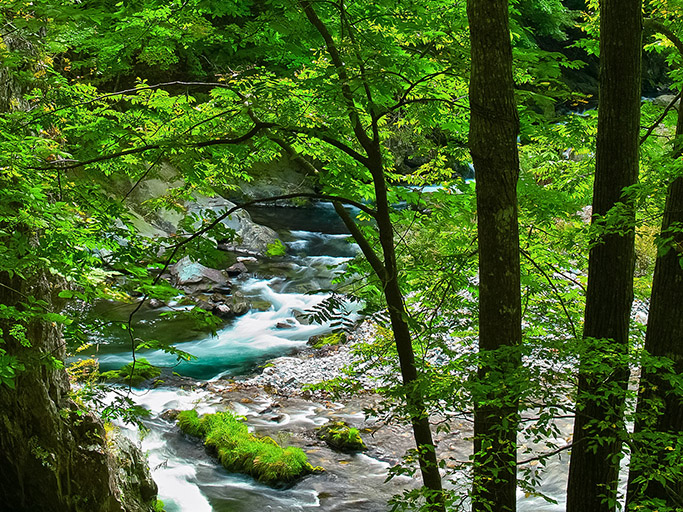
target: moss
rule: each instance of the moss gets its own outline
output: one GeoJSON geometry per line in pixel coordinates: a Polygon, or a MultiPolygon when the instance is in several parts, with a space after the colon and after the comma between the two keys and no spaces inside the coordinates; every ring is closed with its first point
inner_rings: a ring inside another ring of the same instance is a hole
{"type": "Polygon", "coordinates": [[[248,432],[248,426],[230,412],[224,412],[199,416],[195,410],[181,412],[178,416],[178,425],[184,433],[204,439],[204,444],[215,452],[222,465],[230,471],[245,473],[266,484],[273,485],[288,483],[314,471],[305,454],[301,449],[294,447],[283,448],[270,437],[258,437],[248,432]]]}
{"type": "Polygon", "coordinates": [[[333,449],[345,452],[354,452],[368,450],[360,435],[359,431],[355,428],[351,428],[343,422],[338,421],[336,422],[330,422],[318,428],[317,433],[318,438],[324,441],[333,449]]]}
{"type": "Polygon", "coordinates": [[[194,410],[181,411],[177,416],[177,422],[181,430],[186,434],[197,437],[203,437],[204,432],[201,426],[197,411],[194,410]]]}
{"type": "Polygon", "coordinates": [[[277,238],[275,241],[267,245],[266,255],[270,257],[275,257],[282,256],[286,255],[287,251],[286,246],[277,238]]]}
{"type": "Polygon", "coordinates": [[[334,332],[329,334],[322,336],[315,340],[313,347],[317,349],[321,348],[325,346],[332,346],[345,343],[347,339],[345,332],[334,332]]]}
{"type": "Polygon", "coordinates": [[[147,380],[158,378],[161,374],[161,369],[150,364],[145,358],[136,360],[134,368],[132,362],[125,365],[118,370],[109,371],[101,374],[101,378],[108,381],[127,383],[132,381],[132,385],[137,385],[147,380]]]}

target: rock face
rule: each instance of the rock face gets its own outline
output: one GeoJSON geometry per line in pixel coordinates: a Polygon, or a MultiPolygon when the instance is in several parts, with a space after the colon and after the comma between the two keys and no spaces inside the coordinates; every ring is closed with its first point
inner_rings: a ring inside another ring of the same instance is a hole
{"type": "MultiPolygon", "coordinates": [[[[140,453],[134,468],[138,475],[147,475],[136,484],[132,481],[126,490],[120,485],[122,475],[128,475],[126,467],[120,466],[110,452],[102,423],[92,415],[81,411],[69,396],[70,387],[65,369],[49,364],[46,354],[64,360],[64,346],[57,326],[50,322],[33,322],[27,326],[26,334],[32,345],[28,348],[9,335],[4,335],[1,346],[9,357],[19,357],[25,367],[14,379],[15,390],[5,384],[0,385],[0,509],[16,512],[132,512],[153,511],[156,500],[156,489],[144,467],[140,453]]],[[[16,277],[9,279],[6,274],[0,274],[0,281],[10,288],[0,287],[0,303],[10,306],[18,303],[21,296],[10,289],[16,290],[49,300],[51,289],[45,278],[37,278],[29,285],[16,277]]],[[[9,333],[9,321],[0,319],[0,327],[3,333],[9,333]]]]}
{"type": "Polygon", "coordinates": [[[196,293],[228,288],[229,282],[227,276],[219,270],[210,268],[192,260],[186,256],[168,268],[173,280],[173,285],[187,293],[196,293]]]}
{"type": "MultiPolygon", "coordinates": [[[[178,180],[177,172],[168,165],[164,165],[156,178],[147,179],[141,182],[129,196],[127,204],[133,215],[135,227],[142,236],[151,237],[164,237],[176,233],[182,220],[189,215],[197,215],[199,219],[209,212],[219,215],[236,205],[219,195],[210,197],[195,193],[190,200],[183,201],[181,211],[162,208],[151,210],[146,206],[147,202],[162,197],[172,189],[183,187],[183,182],[178,180]]],[[[244,210],[237,210],[221,222],[225,227],[235,232],[235,238],[221,243],[221,249],[259,255],[265,254],[268,246],[279,239],[277,233],[271,229],[253,222],[248,212],[244,210]]],[[[199,228],[202,221],[197,221],[193,227],[199,228]]],[[[128,189],[130,185],[121,189],[128,189]]],[[[206,236],[211,237],[210,232],[206,236]]]]}

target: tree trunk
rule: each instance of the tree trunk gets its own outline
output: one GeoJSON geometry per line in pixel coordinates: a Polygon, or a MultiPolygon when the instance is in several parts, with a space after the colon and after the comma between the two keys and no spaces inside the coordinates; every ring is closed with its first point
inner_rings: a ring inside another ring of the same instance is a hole
{"type": "Polygon", "coordinates": [[[397,350],[408,411],[419,456],[418,461],[424,485],[427,491],[427,510],[435,512],[445,512],[444,497],[435,446],[432,436],[428,413],[418,382],[418,374],[410,330],[407,321],[407,313],[398,278],[398,270],[391,218],[382,158],[378,143],[370,154],[368,168],[372,174],[377,206],[376,220],[384,262],[379,262],[374,252],[341,205],[335,203],[335,209],[348,227],[383,284],[394,340],[397,350]]]}
{"type": "Polygon", "coordinates": [[[638,172],[640,106],[641,90],[642,14],[640,0],[601,0],[600,5],[600,86],[596,164],[593,203],[594,223],[619,203],[626,206],[618,221],[618,232],[611,223],[611,232],[596,237],[590,250],[584,331],[586,347],[581,359],[567,497],[567,512],[610,511],[615,509],[620,455],[624,430],[623,407],[628,376],[627,356],[629,319],[633,297],[634,249],[634,209],[624,194],[624,188],[636,183],[638,172]]]}
{"type": "MultiPolygon", "coordinates": [[[[627,497],[627,509],[637,511],[636,505],[645,500],[660,499],[670,508],[683,507],[683,480],[679,458],[677,469],[675,461],[670,460],[683,438],[683,396],[680,388],[676,389],[669,378],[671,374],[660,369],[643,367],[641,374],[627,497]],[[650,478],[667,474],[671,469],[679,474],[665,477],[666,483],[650,478]]],[[[683,373],[683,268],[680,263],[683,253],[683,233],[679,230],[683,223],[683,177],[679,176],[669,185],[661,231],[662,238],[672,237],[666,253],[656,259],[645,345],[645,349],[650,355],[668,358],[673,361],[673,374],[679,378],[683,373]]],[[[674,158],[680,158],[683,153],[680,139],[683,135],[683,111],[679,110],[676,133],[678,146],[675,151],[674,158]]]]}
{"type": "Polygon", "coordinates": [[[479,258],[479,342],[480,360],[477,389],[474,393],[474,458],[473,511],[513,511],[516,507],[516,440],[518,420],[518,393],[512,382],[520,364],[518,348],[521,340],[520,270],[517,201],[516,189],[519,171],[517,144],[519,120],[514,97],[514,85],[512,75],[512,56],[508,17],[508,2],[504,0],[468,0],[467,7],[471,38],[471,55],[470,101],[471,113],[469,143],[476,175],[479,258]]]}

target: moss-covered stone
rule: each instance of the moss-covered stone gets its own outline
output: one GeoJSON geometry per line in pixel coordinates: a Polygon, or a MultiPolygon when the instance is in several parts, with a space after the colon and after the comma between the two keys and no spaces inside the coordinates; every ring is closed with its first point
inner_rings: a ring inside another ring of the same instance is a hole
{"type": "Polygon", "coordinates": [[[360,435],[359,431],[355,428],[350,427],[345,423],[341,421],[332,421],[320,427],[316,430],[317,437],[326,442],[332,449],[348,453],[368,450],[360,435]]]}
{"type": "Polygon", "coordinates": [[[150,364],[145,358],[136,360],[134,367],[132,362],[125,365],[122,368],[102,373],[101,378],[108,381],[127,384],[130,382],[134,385],[138,385],[145,381],[158,378],[161,374],[161,369],[150,364]]]}
{"type": "Polygon", "coordinates": [[[346,333],[342,332],[334,332],[329,334],[316,336],[311,337],[307,343],[316,349],[319,349],[326,346],[333,346],[345,343],[347,339],[346,333]]]}
{"type": "Polygon", "coordinates": [[[178,413],[177,422],[183,433],[203,439],[205,445],[215,453],[223,466],[230,471],[245,473],[264,483],[271,485],[286,484],[320,469],[312,467],[303,451],[295,447],[282,448],[271,437],[259,437],[248,432],[248,426],[230,412],[223,412],[199,416],[195,409],[178,413]]]}

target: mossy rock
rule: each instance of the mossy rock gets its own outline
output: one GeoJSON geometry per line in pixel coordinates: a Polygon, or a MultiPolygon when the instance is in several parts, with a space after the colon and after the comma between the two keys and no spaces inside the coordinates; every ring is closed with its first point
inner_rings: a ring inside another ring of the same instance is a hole
{"type": "Polygon", "coordinates": [[[359,431],[355,428],[349,427],[345,422],[339,421],[332,421],[316,429],[316,434],[318,438],[326,442],[332,449],[348,453],[363,451],[368,449],[361,437],[359,431]]]}
{"type": "Polygon", "coordinates": [[[346,343],[347,339],[346,333],[342,332],[334,332],[329,334],[324,335],[312,336],[308,341],[308,345],[312,346],[313,348],[318,349],[322,348],[326,346],[333,346],[346,343]]]}
{"type": "Polygon", "coordinates": [[[125,365],[118,370],[114,370],[102,373],[101,377],[103,380],[126,384],[131,383],[134,385],[138,385],[145,381],[158,378],[161,374],[161,369],[152,365],[145,359],[138,359],[135,363],[134,368],[132,362],[125,365]]]}
{"type": "Polygon", "coordinates": [[[227,470],[247,474],[266,484],[276,486],[290,483],[307,474],[318,472],[321,468],[313,468],[301,448],[291,447],[283,448],[270,437],[259,437],[248,432],[248,426],[230,412],[222,412],[200,416],[195,409],[179,413],[177,418],[178,426],[186,434],[203,439],[205,446],[215,453],[221,463],[227,470]]]}

